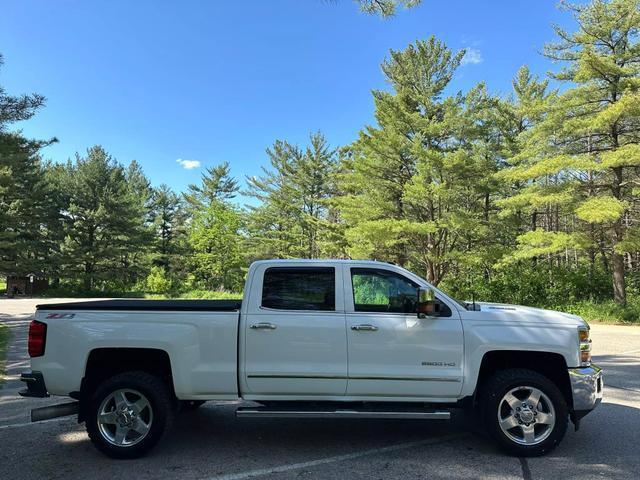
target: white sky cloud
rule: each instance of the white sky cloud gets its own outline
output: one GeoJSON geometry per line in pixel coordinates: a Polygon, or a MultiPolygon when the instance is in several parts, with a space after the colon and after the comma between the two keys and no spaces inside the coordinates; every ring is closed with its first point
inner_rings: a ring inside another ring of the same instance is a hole
{"type": "Polygon", "coordinates": [[[198,160],[194,160],[182,159],[180,158],[175,161],[179,164],[185,169],[189,170],[198,168],[201,166],[201,162],[198,160]]]}
{"type": "Polygon", "coordinates": [[[478,64],[482,63],[484,59],[480,50],[476,48],[466,47],[466,52],[461,62],[462,65],[474,64],[478,64]]]}

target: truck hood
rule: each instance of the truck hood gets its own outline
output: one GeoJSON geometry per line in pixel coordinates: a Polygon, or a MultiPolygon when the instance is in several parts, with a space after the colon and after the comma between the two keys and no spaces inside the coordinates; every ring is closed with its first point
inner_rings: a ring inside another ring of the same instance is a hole
{"type": "Polygon", "coordinates": [[[511,321],[515,320],[530,321],[540,323],[552,323],[568,325],[583,326],[588,325],[580,316],[572,314],[532,307],[516,305],[484,302],[476,302],[476,307],[479,311],[489,313],[494,318],[507,320],[511,321]]]}

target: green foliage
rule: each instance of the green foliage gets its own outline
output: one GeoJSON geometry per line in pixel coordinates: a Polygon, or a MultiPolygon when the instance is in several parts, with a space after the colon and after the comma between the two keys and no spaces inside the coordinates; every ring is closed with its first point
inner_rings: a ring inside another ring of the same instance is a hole
{"type": "Polygon", "coordinates": [[[581,239],[578,235],[574,235],[563,232],[550,232],[538,229],[530,231],[518,236],[516,240],[518,247],[512,254],[502,259],[498,266],[513,263],[525,259],[531,259],[543,256],[547,256],[560,253],[573,248],[580,244],[581,239]]]}
{"type": "Polygon", "coordinates": [[[335,194],[334,178],[338,165],[335,151],[331,149],[323,135],[318,132],[310,136],[310,144],[304,149],[279,139],[267,152],[271,168],[263,168],[263,176],[247,178],[249,189],[248,194],[260,201],[260,206],[250,207],[247,226],[251,258],[317,258],[323,256],[343,256],[343,251],[337,212],[328,200],[335,194]]]}
{"type": "Polygon", "coordinates": [[[607,222],[615,222],[623,215],[628,205],[624,202],[610,196],[594,196],[581,203],[575,210],[576,216],[587,223],[596,224],[607,222]]]}
{"type": "Polygon", "coordinates": [[[184,198],[191,211],[196,211],[200,209],[205,208],[212,203],[221,201],[225,202],[234,198],[238,192],[239,188],[237,180],[230,175],[230,166],[227,161],[221,164],[213,167],[208,167],[201,177],[201,185],[190,184],[184,198]]]}
{"type": "MultiPolygon", "coordinates": [[[[40,270],[49,270],[43,268],[51,256],[51,250],[55,248],[49,235],[49,224],[56,222],[57,212],[51,199],[49,187],[43,178],[44,174],[42,163],[37,153],[40,148],[56,140],[40,141],[27,139],[19,132],[9,132],[9,126],[16,122],[30,119],[44,105],[45,99],[40,95],[10,96],[0,85],[0,273],[7,275],[14,274],[22,275],[40,270]]],[[[0,68],[4,62],[0,54],[0,68]]]]}
{"type": "Polygon", "coordinates": [[[461,269],[445,279],[441,287],[456,298],[469,301],[474,297],[478,301],[500,302],[543,307],[563,310],[568,306],[586,300],[601,302],[611,298],[612,288],[608,278],[608,273],[601,268],[596,268],[591,273],[587,267],[583,267],[570,269],[545,262],[534,264],[526,264],[510,265],[495,271],[482,273],[474,269],[461,269]]]}
{"type": "Polygon", "coordinates": [[[581,301],[571,304],[559,304],[559,309],[566,312],[575,314],[580,316],[588,322],[609,323],[636,324],[640,324],[640,297],[634,295],[630,297],[626,306],[622,306],[611,300],[601,302],[585,301],[581,301]]]}
{"type": "Polygon", "coordinates": [[[420,4],[422,0],[355,0],[360,6],[361,10],[365,13],[378,15],[385,18],[395,15],[397,8],[401,6],[408,9],[416,6],[420,4]]]}
{"type": "Polygon", "coordinates": [[[182,199],[166,185],[162,184],[158,188],[154,189],[151,198],[150,215],[153,231],[155,235],[152,247],[151,262],[154,266],[159,266],[172,276],[178,278],[185,278],[188,272],[183,258],[188,252],[188,246],[186,233],[187,213],[182,199]]]}
{"type": "Polygon", "coordinates": [[[189,260],[190,264],[190,270],[194,276],[196,285],[215,290],[237,291],[241,288],[244,276],[244,264],[242,254],[243,250],[241,233],[242,223],[242,217],[236,208],[220,201],[213,201],[206,209],[195,214],[189,227],[188,240],[193,252],[189,260]]]}
{"type": "Polygon", "coordinates": [[[412,268],[425,275],[430,282],[438,284],[455,264],[462,262],[492,262],[493,249],[487,247],[497,236],[491,233],[494,226],[493,200],[498,183],[490,174],[498,169],[499,161],[497,138],[496,100],[487,93],[484,84],[479,85],[466,94],[444,97],[445,92],[465,52],[455,54],[441,42],[432,37],[426,41],[419,41],[402,51],[391,51],[390,56],[383,64],[383,70],[394,92],[374,91],[377,127],[371,126],[360,132],[359,139],[350,147],[339,178],[341,195],[337,201],[346,227],[349,254],[354,257],[384,259],[412,268]]]}
{"type": "Polygon", "coordinates": [[[148,292],[159,293],[163,293],[165,294],[172,290],[172,281],[168,276],[164,268],[157,266],[153,266],[147,277],[146,276],[145,284],[148,292]]]}
{"type": "Polygon", "coordinates": [[[146,222],[149,197],[148,183],[136,164],[126,169],[119,164],[99,145],[88,149],[86,157],[76,156],[75,162],[69,161],[61,170],[59,187],[68,201],[63,210],[63,221],[65,225],[65,236],[62,248],[62,272],[65,277],[81,280],[85,290],[90,290],[100,283],[111,282],[125,286],[133,283],[142,276],[146,249],[152,239],[152,233],[146,222]]]}
{"type": "MultiPolygon", "coordinates": [[[[554,75],[557,80],[570,83],[570,88],[548,98],[538,122],[530,129],[519,134],[517,141],[521,146],[510,159],[511,168],[500,173],[500,177],[525,187],[531,195],[523,197],[536,212],[534,229],[539,226],[557,234],[559,229],[581,232],[590,238],[588,249],[593,249],[596,244],[611,266],[615,300],[623,306],[626,300],[625,265],[620,246],[627,236],[625,232],[629,225],[625,219],[637,206],[638,200],[632,188],[640,179],[636,168],[640,138],[640,113],[638,91],[640,84],[640,45],[638,38],[640,15],[638,0],[595,0],[587,4],[563,4],[573,15],[579,27],[573,34],[556,27],[558,41],[547,45],[545,51],[547,56],[562,63],[563,67],[554,75]],[[545,193],[547,189],[564,192],[565,202],[560,202],[552,195],[545,193]],[[571,193],[571,199],[566,198],[566,193],[571,193]]],[[[595,254],[592,250],[589,254],[592,262],[595,254]]]]}
{"type": "Polygon", "coordinates": [[[176,298],[193,299],[228,300],[241,300],[243,295],[242,290],[238,290],[234,292],[221,291],[217,290],[206,290],[190,289],[179,293],[176,298]]]}

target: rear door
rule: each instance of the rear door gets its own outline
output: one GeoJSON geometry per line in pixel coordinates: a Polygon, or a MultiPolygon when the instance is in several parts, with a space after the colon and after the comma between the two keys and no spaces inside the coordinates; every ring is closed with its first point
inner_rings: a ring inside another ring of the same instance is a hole
{"type": "Polygon", "coordinates": [[[454,398],[461,392],[463,374],[463,334],[461,321],[456,308],[448,305],[439,317],[418,318],[416,314],[417,290],[419,286],[416,281],[391,268],[369,268],[345,267],[345,287],[349,293],[346,304],[349,369],[348,396],[384,397],[391,399],[402,397],[433,398],[454,398]]]}
{"type": "Polygon", "coordinates": [[[309,264],[289,265],[267,264],[260,267],[253,277],[259,280],[251,287],[252,297],[244,320],[244,379],[249,395],[268,396],[341,396],[345,394],[347,382],[347,353],[343,290],[342,285],[342,270],[334,265],[313,263],[309,264]]]}

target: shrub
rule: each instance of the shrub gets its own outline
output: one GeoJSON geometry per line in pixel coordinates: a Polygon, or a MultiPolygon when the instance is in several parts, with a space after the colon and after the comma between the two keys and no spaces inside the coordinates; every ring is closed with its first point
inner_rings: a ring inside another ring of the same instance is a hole
{"type": "Polygon", "coordinates": [[[146,287],[148,291],[156,293],[168,293],[172,288],[172,282],[165,272],[164,268],[157,266],[153,266],[151,270],[145,281],[146,287]]]}

